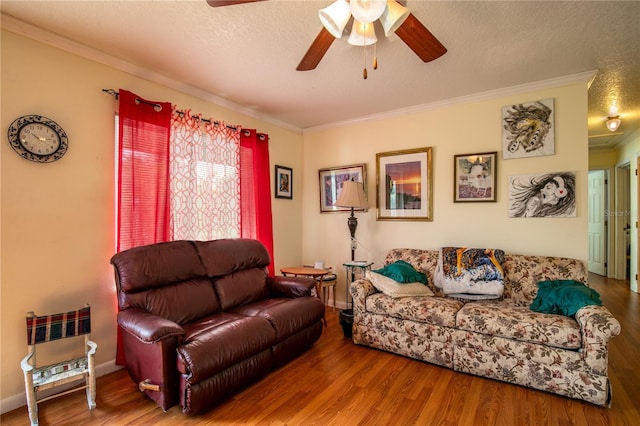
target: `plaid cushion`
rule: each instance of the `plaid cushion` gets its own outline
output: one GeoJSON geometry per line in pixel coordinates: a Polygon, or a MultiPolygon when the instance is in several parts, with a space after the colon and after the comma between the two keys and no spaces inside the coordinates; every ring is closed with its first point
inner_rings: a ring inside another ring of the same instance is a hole
{"type": "Polygon", "coordinates": [[[90,307],[88,306],[75,311],[44,316],[34,316],[26,318],[27,330],[27,344],[32,345],[60,339],[70,337],[87,334],[91,333],[90,312],[90,307]]]}

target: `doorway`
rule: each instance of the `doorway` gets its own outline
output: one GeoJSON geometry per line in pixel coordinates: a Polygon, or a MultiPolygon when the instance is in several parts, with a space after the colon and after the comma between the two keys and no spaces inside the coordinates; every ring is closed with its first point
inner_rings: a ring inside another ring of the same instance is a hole
{"type": "Polygon", "coordinates": [[[606,212],[608,211],[607,194],[607,170],[591,170],[588,175],[588,236],[589,246],[588,271],[603,276],[607,276],[607,245],[608,235],[607,231],[608,223],[606,212]]]}
{"type": "Polygon", "coordinates": [[[616,204],[615,225],[616,247],[615,251],[616,255],[616,272],[613,278],[626,280],[630,280],[631,270],[630,264],[631,256],[631,225],[632,221],[631,214],[630,186],[631,180],[631,174],[630,163],[626,163],[616,168],[616,204]]]}

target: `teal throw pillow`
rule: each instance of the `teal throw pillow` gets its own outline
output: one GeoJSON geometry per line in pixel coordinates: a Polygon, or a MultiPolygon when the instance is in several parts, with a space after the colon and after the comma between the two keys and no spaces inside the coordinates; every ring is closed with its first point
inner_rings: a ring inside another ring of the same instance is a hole
{"type": "Polygon", "coordinates": [[[425,274],[417,271],[407,262],[400,260],[372,272],[378,273],[401,283],[413,283],[418,282],[427,285],[427,278],[425,274]]]}
{"type": "Polygon", "coordinates": [[[602,306],[602,302],[598,293],[584,284],[580,282],[572,280],[552,280],[550,281],[543,281],[538,283],[538,292],[536,297],[530,306],[530,310],[543,313],[559,314],[567,316],[574,316],[579,309],[585,306],[592,305],[602,306]]]}

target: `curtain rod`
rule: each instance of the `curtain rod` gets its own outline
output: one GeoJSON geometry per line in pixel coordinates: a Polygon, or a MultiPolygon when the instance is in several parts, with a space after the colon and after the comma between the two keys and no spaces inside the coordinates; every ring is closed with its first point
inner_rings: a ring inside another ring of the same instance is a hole
{"type": "MultiPolygon", "coordinates": [[[[102,91],[112,96],[118,101],[119,94],[117,90],[111,89],[102,89],[102,91]]],[[[142,103],[150,105],[156,107],[160,107],[160,105],[137,97],[136,100],[142,103]]],[[[197,119],[204,122],[211,123],[211,120],[192,115],[191,117],[197,119]]],[[[238,130],[238,128],[234,126],[228,125],[224,126],[232,130],[238,130]]],[[[185,111],[179,110],[174,111],[178,114],[183,115],[185,114],[185,111]]],[[[220,125],[220,121],[214,121],[213,124],[216,125],[220,125]]]]}

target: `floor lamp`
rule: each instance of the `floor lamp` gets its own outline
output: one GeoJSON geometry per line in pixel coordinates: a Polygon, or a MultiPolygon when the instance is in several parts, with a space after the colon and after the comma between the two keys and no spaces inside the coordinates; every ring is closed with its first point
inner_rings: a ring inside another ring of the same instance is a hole
{"type": "MultiPolygon", "coordinates": [[[[337,200],[334,205],[338,207],[350,208],[351,214],[348,220],[348,226],[351,237],[351,260],[354,261],[355,250],[357,243],[355,239],[355,233],[357,226],[357,219],[354,214],[354,209],[368,209],[368,204],[365,195],[362,183],[352,180],[343,182],[342,188],[337,200]]],[[[349,299],[348,292],[349,284],[347,284],[346,289],[345,309],[341,310],[339,316],[339,321],[344,333],[344,337],[352,338],[353,314],[353,309],[350,309],[348,301],[349,299]]],[[[353,282],[353,270],[351,280],[353,282]]]]}
{"type": "Polygon", "coordinates": [[[342,188],[337,200],[333,205],[337,207],[350,208],[352,213],[348,219],[348,226],[351,237],[351,260],[354,261],[355,251],[357,244],[355,238],[355,233],[357,226],[357,219],[354,214],[354,209],[368,209],[368,204],[363,187],[363,183],[350,180],[343,183],[342,188]]]}

